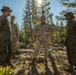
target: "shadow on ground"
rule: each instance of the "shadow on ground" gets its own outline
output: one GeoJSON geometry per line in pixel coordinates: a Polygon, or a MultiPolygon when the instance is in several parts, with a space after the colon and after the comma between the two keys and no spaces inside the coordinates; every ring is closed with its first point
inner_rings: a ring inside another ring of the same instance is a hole
{"type": "Polygon", "coordinates": [[[52,75],[60,75],[60,74],[56,66],[54,59],[51,54],[50,52],[49,54],[49,58],[52,65],[53,71],[54,69],[54,74],[52,75]]]}

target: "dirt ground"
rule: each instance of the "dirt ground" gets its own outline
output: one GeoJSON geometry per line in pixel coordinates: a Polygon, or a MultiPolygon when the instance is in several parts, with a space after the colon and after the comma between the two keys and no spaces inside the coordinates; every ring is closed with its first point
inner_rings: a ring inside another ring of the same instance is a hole
{"type": "Polygon", "coordinates": [[[14,75],[73,75],[73,74],[66,71],[64,70],[67,69],[69,66],[69,62],[68,64],[67,57],[66,50],[65,50],[61,47],[50,47],[49,52],[49,54],[47,66],[44,65],[44,62],[38,63],[39,60],[43,61],[44,57],[44,51],[42,48],[40,51],[37,58],[37,62],[35,66],[29,66],[29,62],[30,63],[32,59],[32,55],[34,51],[34,49],[20,49],[18,50],[18,54],[16,54],[16,56],[12,61],[12,62],[16,67],[14,71],[14,75]]]}

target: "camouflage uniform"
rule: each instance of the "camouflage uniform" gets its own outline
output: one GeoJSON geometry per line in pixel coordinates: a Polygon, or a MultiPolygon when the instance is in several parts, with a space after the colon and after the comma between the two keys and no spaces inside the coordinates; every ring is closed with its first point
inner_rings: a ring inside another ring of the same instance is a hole
{"type": "Polygon", "coordinates": [[[6,60],[8,53],[8,46],[10,39],[9,41],[10,37],[10,32],[9,23],[5,16],[3,14],[0,18],[0,65],[3,64],[7,63],[6,62],[6,60]]]}
{"type": "Polygon", "coordinates": [[[76,65],[76,21],[72,20],[69,22],[68,21],[67,28],[67,35],[66,40],[67,52],[69,63],[74,65],[75,67],[76,65]]]}
{"type": "Polygon", "coordinates": [[[18,29],[16,25],[15,24],[11,24],[11,31],[12,43],[12,47],[13,53],[16,52],[17,47],[18,35],[18,29]]]}
{"type": "Polygon", "coordinates": [[[50,38],[49,35],[52,35],[50,33],[52,30],[51,24],[50,26],[48,23],[46,23],[43,25],[40,24],[36,26],[35,29],[34,33],[36,37],[36,42],[35,43],[36,47],[35,45],[35,51],[33,55],[33,59],[34,57],[35,59],[38,54],[39,50],[42,44],[44,48],[44,54],[45,52],[44,57],[46,60],[48,56],[48,51],[50,38]]]}

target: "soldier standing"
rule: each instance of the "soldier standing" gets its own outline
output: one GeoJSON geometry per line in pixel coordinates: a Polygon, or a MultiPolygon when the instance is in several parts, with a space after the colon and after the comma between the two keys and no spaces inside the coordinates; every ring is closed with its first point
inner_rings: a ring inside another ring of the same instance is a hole
{"type": "Polygon", "coordinates": [[[12,54],[12,50],[9,45],[10,44],[11,44],[10,38],[11,38],[10,30],[9,25],[9,23],[7,19],[9,15],[10,17],[10,12],[12,12],[12,10],[10,10],[10,8],[6,6],[2,6],[4,7],[1,9],[1,11],[3,14],[4,15],[0,16],[0,65],[1,65],[5,66],[10,64],[10,57],[12,56],[9,57],[10,54],[12,54]]]}
{"type": "Polygon", "coordinates": [[[67,21],[67,30],[66,43],[67,51],[67,55],[70,66],[69,70],[68,68],[67,70],[71,72],[75,71],[74,70],[73,66],[75,66],[76,68],[76,21],[72,20],[74,19],[74,14],[70,12],[68,12],[64,15],[67,21]]]}
{"type": "Polygon", "coordinates": [[[18,37],[18,29],[16,25],[15,23],[14,25],[15,16],[12,15],[10,19],[10,28],[11,34],[12,46],[13,57],[15,57],[15,53],[17,49],[17,45],[18,37]]]}
{"type": "Polygon", "coordinates": [[[36,58],[38,54],[39,50],[41,46],[42,45],[43,45],[44,51],[44,60],[46,65],[47,61],[48,54],[49,44],[50,39],[49,41],[50,38],[49,35],[50,35],[50,31],[51,33],[53,29],[51,26],[50,24],[49,26],[49,24],[45,22],[45,16],[43,14],[41,17],[41,23],[35,27],[34,35],[36,36],[36,40],[35,44],[36,46],[35,47],[35,51],[33,55],[33,59],[31,63],[31,65],[35,64],[36,58]]]}

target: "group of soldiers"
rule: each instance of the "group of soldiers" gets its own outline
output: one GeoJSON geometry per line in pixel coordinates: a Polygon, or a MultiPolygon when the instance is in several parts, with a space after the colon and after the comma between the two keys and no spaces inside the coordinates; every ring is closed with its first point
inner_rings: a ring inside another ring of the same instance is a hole
{"type": "MultiPolygon", "coordinates": [[[[36,37],[35,48],[34,55],[33,53],[32,61],[30,65],[35,65],[37,55],[38,55],[39,50],[41,46],[42,45],[44,49],[44,57],[45,65],[47,65],[47,58],[49,54],[48,50],[49,52],[48,48],[49,49],[50,34],[51,35],[52,35],[54,30],[56,29],[51,25],[47,23],[46,22],[46,18],[43,14],[41,17],[41,23],[35,27],[34,32],[36,33],[34,33],[36,37]]],[[[68,61],[70,65],[71,66],[67,69],[64,70],[71,72],[75,72],[74,71],[76,68],[76,21],[73,19],[75,18],[73,13],[71,12],[67,12],[64,16],[67,21],[66,30],[67,28],[66,34],[67,32],[66,41],[65,39],[65,44],[63,45],[65,45],[67,50],[65,51],[67,51],[67,55],[68,61]]]]}
{"type": "MultiPolygon", "coordinates": [[[[10,21],[10,23],[7,18],[8,18],[9,15],[10,17],[10,12],[12,12],[9,7],[4,6],[1,10],[3,14],[4,15],[0,16],[0,65],[7,65],[5,64],[9,65],[11,64],[10,60],[12,53],[12,51],[14,51],[13,53],[15,52],[16,48],[16,46],[18,38],[18,31],[17,27],[14,23],[15,16],[11,16],[10,21]]],[[[35,46],[35,50],[32,58],[32,63],[31,61],[30,65],[35,65],[37,55],[38,55],[39,50],[42,45],[44,49],[44,60],[46,65],[47,61],[47,60],[49,52],[48,51],[49,47],[50,35],[52,35],[54,30],[54,29],[51,24],[46,23],[46,18],[43,14],[41,17],[41,21],[40,24],[36,25],[36,27],[34,29],[34,36],[36,36],[35,46]]],[[[67,12],[64,16],[67,21],[67,27],[66,25],[67,29],[67,32],[66,30],[67,34],[65,44],[65,45],[67,49],[66,52],[67,50],[67,55],[70,66],[69,69],[66,69],[73,72],[74,70],[75,67],[76,69],[76,53],[75,55],[76,51],[76,21],[72,20],[74,19],[74,14],[71,12],[67,12]]]]}
{"type": "Polygon", "coordinates": [[[10,15],[12,11],[9,7],[5,6],[3,6],[1,10],[1,12],[4,14],[0,16],[0,66],[3,65],[4,67],[8,65],[12,66],[11,61],[10,61],[12,57],[12,54],[14,57],[14,53],[16,52],[16,47],[18,39],[18,27],[17,27],[15,23],[14,25],[15,16],[12,15],[9,22],[8,18],[10,15]]]}
{"type": "MultiPolygon", "coordinates": [[[[47,60],[49,53],[48,51],[50,50],[48,50],[49,48],[50,35],[52,35],[54,30],[56,29],[51,25],[47,23],[46,22],[46,18],[43,14],[41,17],[41,23],[35,27],[34,31],[35,37],[36,35],[35,49],[34,53],[32,59],[33,57],[31,64],[31,65],[35,65],[37,55],[38,55],[39,50],[41,46],[42,45],[44,49],[44,56],[45,66],[47,64],[47,60]]],[[[63,45],[65,45],[67,50],[65,51],[67,51],[67,55],[68,61],[70,65],[71,66],[67,69],[66,70],[66,71],[73,72],[74,72],[74,71],[76,68],[76,21],[73,19],[75,18],[73,13],[71,12],[67,12],[64,16],[67,21],[67,23],[66,27],[67,31],[66,30],[67,36],[65,33],[66,37],[65,44],[63,45]]]]}

